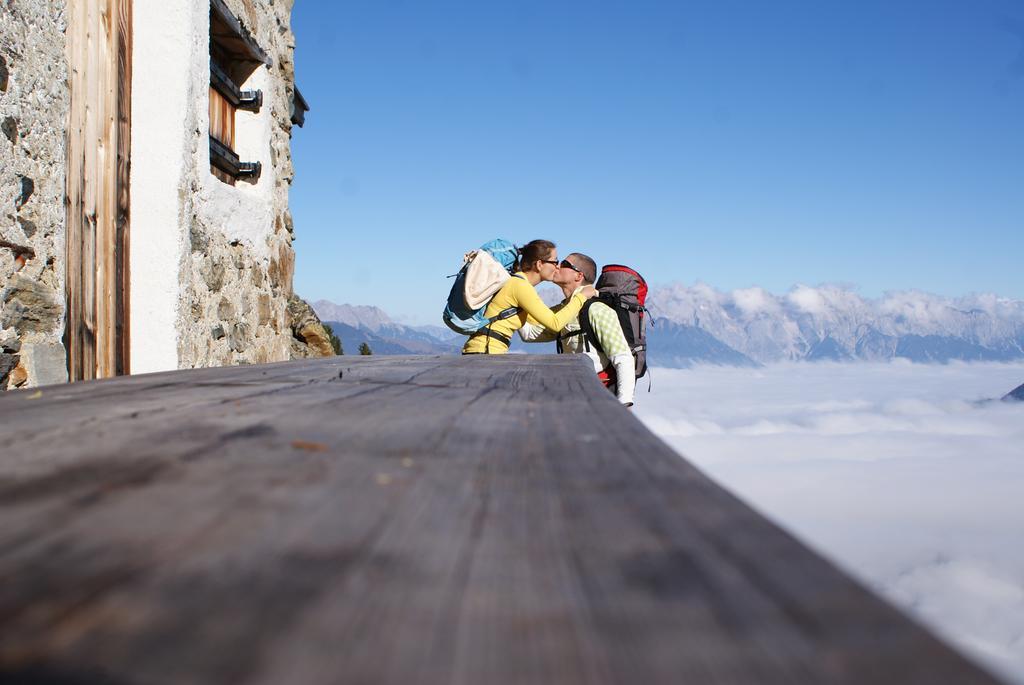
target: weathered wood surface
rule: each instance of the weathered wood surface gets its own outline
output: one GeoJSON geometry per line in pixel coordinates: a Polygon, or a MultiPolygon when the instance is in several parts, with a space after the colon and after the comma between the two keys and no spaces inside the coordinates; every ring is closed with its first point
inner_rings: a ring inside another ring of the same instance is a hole
{"type": "Polygon", "coordinates": [[[12,393],[0,400],[0,681],[61,683],[857,683],[992,683],[988,676],[700,474],[615,402],[578,357],[357,357],[138,376],[12,393]]]}
{"type": "Polygon", "coordinates": [[[67,10],[68,22],[66,50],[69,67],[70,100],[67,141],[66,212],[66,289],[68,321],[65,345],[68,351],[70,377],[77,380],[111,376],[128,370],[128,234],[131,80],[131,0],[70,0],[67,10]]]}
{"type": "Polygon", "coordinates": [[[116,193],[114,246],[115,330],[114,375],[123,375],[130,372],[130,268],[131,199],[130,186],[132,81],[134,44],[133,18],[134,0],[117,0],[117,121],[116,144],[116,193]]]}

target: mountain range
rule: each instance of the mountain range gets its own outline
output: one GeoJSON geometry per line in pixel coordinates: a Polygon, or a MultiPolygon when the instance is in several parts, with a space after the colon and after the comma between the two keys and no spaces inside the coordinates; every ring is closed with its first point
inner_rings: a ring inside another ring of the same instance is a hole
{"type": "MultiPolygon", "coordinates": [[[[682,368],[698,363],[751,366],[781,361],[841,361],[906,359],[927,364],[954,361],[1006,361],[1024,358],[1024,301],[986,295],[948,298],[917,291],[891,292],[878,299],[863,298],[851,287],[829,285],[814,287],[798,285],[782,296],[757,288],[723,292],[700,282],[691,286],[675,284],[652,290],[647,301],[652,323],[648,328],[648,358],[652,365],[682,368]]],[[[410,326],[394,323],[380,308],[369,306],[337,305],[323,299],[312,305],[322,320],[331,324],[347,352],[354,353],[363,340],[379,354],[457,354],[465,339],[441,326],[410,326]]],[[[513,343],[513,351],[551,353],[553,346],[513,343]]],[[[555,300],[548,291],[545,301],[555,300]]]]}
{"type": "Polygon", "coordinates": [[[917,362],[980,361],[1005,361],[1024,358],[1024,301],[983,294],[951,299],[918,291],[891,292],[878,299],[863,298],[850,287],[830,285],[815,287],[798,285],[780,297],[758,287],[724,292],[701,283],[690,286],[676,284],[652,291],[647,303],[654,317],[701,330],[755,362],[838,360],[836,361],[907,359],[917,362]]]}
{"type": "Polygon", "coordinates": [[[465,339],[443,326],[409,326],[396,323],[378,307],[362,305],[336,304],[326,300],[320,300],[311,304],[321,321],[331,326],[334,333],[341,341],[344,354],[357,354],[361,343],[366,342],[374,354],[393,355],[424,354],[458,354],[465,339]]]}

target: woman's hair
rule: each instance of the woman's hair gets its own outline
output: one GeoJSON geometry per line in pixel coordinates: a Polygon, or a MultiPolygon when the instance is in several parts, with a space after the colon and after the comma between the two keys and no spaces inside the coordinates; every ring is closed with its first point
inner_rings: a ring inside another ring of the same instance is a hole
{"type": "Polygon", "coordinates": [[[514,270],[525,271],[531,269],[535,263],[547,257],[556,247],[554,243],[550,241],[538,239],[530,242],[519,249],[519,254],[518,263],[514,266],[514,270]]]}

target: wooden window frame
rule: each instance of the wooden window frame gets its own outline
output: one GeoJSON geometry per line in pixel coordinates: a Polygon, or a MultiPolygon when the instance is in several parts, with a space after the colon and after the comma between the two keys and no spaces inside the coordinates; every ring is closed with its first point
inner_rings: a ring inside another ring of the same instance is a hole
{"type": "Polygon", "coordinates": [[[239,178],[257,182],[263,169],[260,162],[241,162],[236,151],[236,114],[239,109],[255,113],[261,109],[264,95],[258,90],[241,90],[240,85],[261,65],[271,65],[271,60],[221,0],[210,0],[210,69],[209,112],[210,120],[209,141],[211,173],[220,180],[233,186],[239,178]]]}

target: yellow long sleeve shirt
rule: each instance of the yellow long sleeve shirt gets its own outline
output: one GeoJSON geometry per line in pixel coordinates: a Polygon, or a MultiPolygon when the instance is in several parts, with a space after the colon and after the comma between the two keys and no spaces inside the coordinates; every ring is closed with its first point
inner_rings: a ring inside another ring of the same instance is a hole
{"type": "MultiPolygon", "coordinates": [[[[485,316],[489,318],[497,315],[508,308],[515,307],[519,309],[518,314],[507,319],[497,321],[492,324],[491,330],[504,336],[509,337],[525,324],[528,316],[552,331],[559,331],[570,321],[576,318],[585,301],[584,297],[577,293],[555,314],[540,298],[533,286],[526,279],[525,275],[520,272],[508,280],[494,296],[485,311],[485,316]]],[[[501,341],[482,335],[478,335],[469,339],[463,347],[463,353],[480,353],[503,354],[508,352],[508,346],[501,341]]]]}

